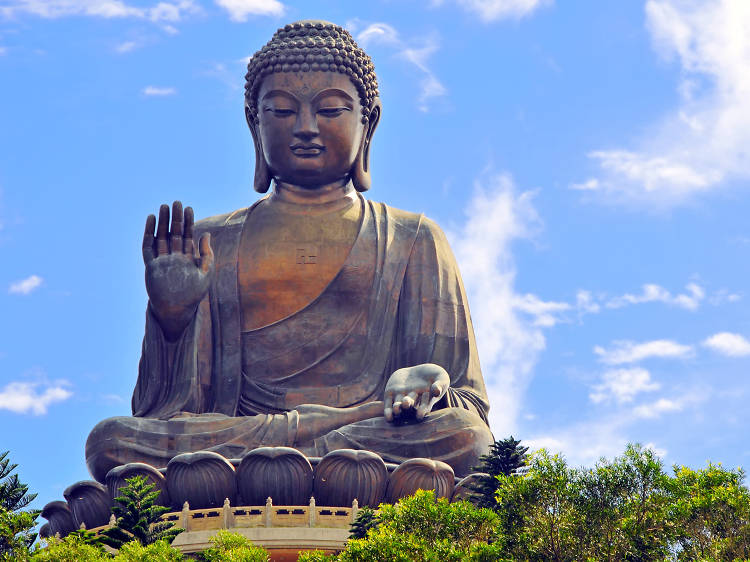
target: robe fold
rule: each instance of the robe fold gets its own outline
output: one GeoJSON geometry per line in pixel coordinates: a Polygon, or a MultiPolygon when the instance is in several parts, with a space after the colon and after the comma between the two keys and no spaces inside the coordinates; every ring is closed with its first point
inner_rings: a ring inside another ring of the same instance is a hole
{"type": "Polygon", "coordinates": [[[163,466],[173,456],[185,450],[213,450],[233,457],[260,445],[291,445],[312,456],[341,448],[369,449],[394,462],[418,456],[448,461],[459,474],[467,472],[492,441],[487,424],[488,405],[465,292],[455,260],[442,231],[430,219],[358,197],[362,210],[358,234],[340,271],[314,300],[289,316],[254,330],[242,332],[238,271],[240,240],[245,221],[252,220],[253,207],[196,222],[195,238],[208,231],[217,265],[209,293],[198,306],[195,316],[177,342],[168,342],[152,312],[148,311],[137,384],[132,399],[133,418],[115,418],[99,423],[87,441],[87,463],[97,480],[112,466],[137,460],[163,466]],[[338,429],[302,442],[297,437],[297,406],[311,404],[348,408],[383,399],[384,384],[395,370],[425,363],[439,364],[450,374],[450,389],[424,421],[419,423],[393,424],[379,418],[344,424],[338,429]]]}

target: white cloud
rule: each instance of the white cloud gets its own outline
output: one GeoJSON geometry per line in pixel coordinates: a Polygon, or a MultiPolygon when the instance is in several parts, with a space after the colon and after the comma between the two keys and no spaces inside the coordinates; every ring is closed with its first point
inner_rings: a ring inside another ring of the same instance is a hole
{"type": "Polygon", "coordinates": [[[661,398],[653,402],[639,406],[633,409],[633,414],[638,418],[643,418],[652,419],[660,417],[663,413],[670,413],[682,411],[684,407],[683,401],[664,398],[661,398]]]}
{"type": "Polygon", "coordinates": [[[127,41],[120,44],[115,47],[115,51],[119,53],[125,53],[130,52],[134,50],[138,47],[138,43],[134,41],[127,41]]]}
{"type": "Polygon", "coordinates": [[[622,432],[626,421],[622,415],[614,415],[592,421],[578,422],[566,427],[554,429],[548,433],[533,435],[523,443],[533,450],[545,448],[554,453],[562,452],[571,466],[591,466],[602,457],[612,458],[622,453],[628,441],[622,432]]]}
{"type": "Polygon", "coordinates": [[[7,53],[7,48],[3,46],[0,46],[0,56],[6,55],[7,53]]]}
{"type": "Polygon", "coordinates": [[[676,295],[672,295],[668,290],[656,284],[647,284],[643,285],[641,294],[628,294],[610,299],[605,305],[609,308],[620,308],[628,305],[639,304],[654,302],[660,302],[689,310],[696,310],[705,296],[705,292],[703,288],[694,283],[689,283],[686,287],[686,293],[676,295]]]}
{"type": "Polygon", "coordinates": [[[352,20],[346,23],[349,31],[356,34],[356,40],[364,49],[369,45],[381,45],[396,49],[398,57],[408,62],[417,68],[421,72],[420,87],[420,93],[418,99],[418,106],[421,111],[425,112],[429,110],[429,103],[432,99],[446,95],[447,91],[431,69],[428,63],[430,57],[439,49],[439,42],[435,36],[422,38],[419,45],[408,45],[401,40],[397,31],[394,27],[386,23],[378,22],[370,24],[357,33],[360,24],[359,20],[352,20]]]}
{"type": "Polygon", "coordinates": [[[42,277],[35,275],[31,275],[31,276],[13,283],[9,287],[8,293],[13,294],[17,294],[28,295],[42,285],[43,281],[42,277]]]}
{"type": "Polygon", "coordinates": [[[652,380],[649,371],[642,368],[631,368],[629,369],[617,369],[605,372],[602,377],[602,382],[594,386],[589,396],[592,402],[597,403],[607,402],[614,399],[618,403],[632,402],[636,395],[643,392],[650,392],[660,389],[660,384],[652,380]]]}
{"type": "Polygon", "coordinates": [[[699,193],[714,190],[730,181],[747,179],[750,175],[750,159],[746,150],[750,142],[750,3],[745,0],[717,0],[709,2],[698,2],[691,0],[647,0],[646,5],[646,22],[656,50],[667,61],[676,59],[680,64],[682,76],[678,89],[680,96],[679,107],[660,121],[648,127],[643,139],[630,148],[615,148],[593,151],[588,155],[599,164],[601,173],[582,184],[592,186],[611,202],[632,201],[661,206],[677,204],[699,193]]]}
{"type": "Polygon", "coordinates": [[[541,222],[533,205],[531,192],[519,193],[509,175],[497,174],[475,182],[474,193],[466,209],[467,219],[460,231],[452,233],[450,237],[463,277],[472,308],[471,312],[485,379],[492,406],[490,413],[491,426],[496,435],[506,435],[516,430],[524,392],[532,375],[532,370],[545,346],[545,338],[541,326],[545,323],[539,320],[558,308],[556,303],[545,303],[533,295],[518,295],[515,289],[516,270],[512,253],[512,243],[517,240],[531,237],[538,231],[541,222]]]}
{"type": "Polygon", "coordinates": [[[64,381],[60,381],[52,385],[47,385],[41,392],[37,390],[41,383],[19,382],[12,382],[6,385],[0,392],[0,408],[17,413],[32,413],[36,415],[41,415],[46,413],[49,406],[53,403],[63,401],[71,397],[72,393],[64,387],[68,384],[64,381]]]}
{"type": "Polygon", "coordinates": [[[600,346],[594,347],[594,353],[599,356],[601,362],[610,365],[618,365],[638,362],[650,358],[663,358],[680,359],[692,356],[694,348],[669,340],[655,340],[642,343],[637,343],[630,341],[613,341],[614,347],[608,350],[600,346]]]}
{"type": "Polygon", "coordinates": [[[597,191],[600,187],[600,183],[598,179],[594,178],[590,178],[584,182],[571,184],[570,188],[575,190],[582,191],[597,191]]]}
{"type": "Polygon", "coordinates": [[[177,92],[175,88],[169,87],[165,87],[147,86],[142,90],[142,94],[146,96],[162,97],[167,96],[175,95],[177,92]]]}
{"type": "Polygon", "coordinates": [[[20,15],[25,14],[51,19],[74,16],[85,16],[107,18],[132,18],[149,20],[156,23],[181,21],[187,14],[197,13],[200,9],[194,0],[180,0],[172,2],[159,2],[149,7],[134,6],[120,0],[8,0],[7,5],[0,7],[0,15],[10,18],[20,15]]]}
{"type": "MultiPolygon", "coordinates": [[[[469,11],[477,14],[484,22],[490,22],[505,19],[519,19],[529,15],[539,8],[545,5],[551,4],[553,0],[455,0],[458,5],[469,11]]],[[[442,1],[433,1],[433,4],[439,5],[443,3],[442,1]]]]}
{"type": "Polygon", "coordinates": [[[226,10],[229,14],[231,20],[237,22],[246,22],[250,16],[280,16],[284,14],[285,8],[283,4],[277,0],[215,0],[216,4],[226,10]]]}
{"type": "Polygon", "coordinates": [[[559,314],[571,310],[571,305],[564,302],[544,301],[532,294],[514,295],[513,304],[516,310],[531,315],[534,326],[551,327],[564,320],[559,314]]]}
{"type": "Polygon", "coordinates": [[[663,448],[657,446],[653,442],[649,442],[643,446],[643,449],[648,449],[652,451],[658,458],[664,459],[667,454],[667,450],[663,448]]]}
{"type": "Polygon", "coordinates": [[[589,291],[579,290],[576,295],[576,308],[581,314],[586,313],[595,314],[600,312],[601,307],[594,299],[589,291]]]}
{"type": "Polygon", "coordinates": [[[750,342],[741,335],[727,332],[720,332],[704,340],[703,345],[718,353],[732,357],[737,357],[750,355],[750,342]]]}

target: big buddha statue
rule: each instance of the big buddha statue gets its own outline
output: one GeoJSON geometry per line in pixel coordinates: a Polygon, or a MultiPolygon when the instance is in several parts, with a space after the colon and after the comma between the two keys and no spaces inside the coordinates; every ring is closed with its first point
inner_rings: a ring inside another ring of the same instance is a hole
{"type": "Polygon", "coordinates": [[[259,446],[288,446],[314,458],[339,449],[368,450],[395,464],[416,457],[445,461],[460,476],[468,473],[493,440],[487,422],[488,405],[465,290],[454,258],[441,228],[423,215],[402,211],[362,197],[371,185],[370,149],[382,110],[373,63],[345,29],[324,21],[304,21],[284,26],[249,60],[245,91],[245,115],[255,146],[254,190],[267,194],[248,207],[194,222],[194,210],[177,202],[147,217],[143,242],[148,308],[137,382],[132,399],[132,416],[104,420],[91,431],[86,446],[87,465],[99,483],[112,467],[142,461],[160,469],[181,452],[212,451],[233,459],[259,446]]]}

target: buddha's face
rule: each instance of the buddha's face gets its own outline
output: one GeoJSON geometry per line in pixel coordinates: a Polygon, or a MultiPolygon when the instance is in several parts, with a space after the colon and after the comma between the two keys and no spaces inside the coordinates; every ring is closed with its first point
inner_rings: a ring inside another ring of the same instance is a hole
{"type": "Polygon", "coordinates": [[[264,78],[258,93],[259,132],[263,148],[263,155],[273,177],[278,180],[312,189],[348,178],[360,148],[365,127],[361,122],[361,107],[357,90],[347,75],[337,72],[321,71],[273,73],[264,78]]]}

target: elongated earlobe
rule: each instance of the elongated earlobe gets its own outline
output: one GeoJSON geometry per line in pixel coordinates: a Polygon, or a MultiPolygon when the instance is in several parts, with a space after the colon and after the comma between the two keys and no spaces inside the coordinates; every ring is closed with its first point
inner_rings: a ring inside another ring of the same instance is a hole
{"type": "Polygon", "coordinates": [[[352,183],[357,191],[362,192],[367,191],[371,186],[371,177],[369,161],[369,157],[372,138],[375,130],[379,122],[381,111],[381,104],[377,97],[373,103],[373,108],[369,115],[365,130],[357,157],[354,164],[351,174],[352,183]]]}
{"type": "Polygon", "coordinates": [[[270,172],[266,163],[263,151],[261,138],[257,129],[258,126],[250,112],[247,106],[245,108],[246,119],[253,138],[255,153],[255,168],[253,185],[256,192],[262,193],[266,193],[270,187],[271,179],[270,172]]]}

